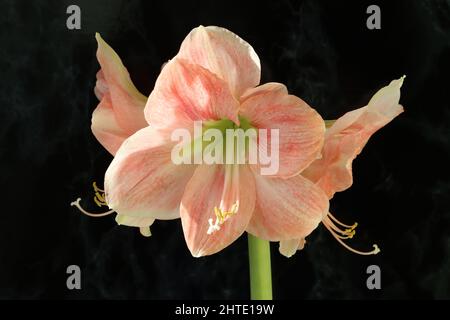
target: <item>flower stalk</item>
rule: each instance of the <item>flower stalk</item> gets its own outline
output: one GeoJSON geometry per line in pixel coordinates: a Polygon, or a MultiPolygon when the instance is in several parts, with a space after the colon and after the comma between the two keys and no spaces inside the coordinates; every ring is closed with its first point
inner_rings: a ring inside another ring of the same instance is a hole
{"type": "Polygon", "coordinates": [[[250,274],[250,282],[251,300],[272,300],[272,285],[271,268],[270,245],[269,241],[263,240],[248,233],[249,260],[250,274]]]}

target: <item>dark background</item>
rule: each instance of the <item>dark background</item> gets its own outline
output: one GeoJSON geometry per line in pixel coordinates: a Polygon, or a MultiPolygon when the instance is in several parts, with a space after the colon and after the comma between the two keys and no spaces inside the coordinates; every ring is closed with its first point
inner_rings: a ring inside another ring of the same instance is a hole
{"type": "Polygon", "coordinates": [[[96,180],[101,184],[111,157],[94,138],[90,130],[90,117],[97,103],[93,90],[97,69],[95,31],[99,32],[122,58],[138,88],[145,94],[149,94],[163,62],[175,55],[181,42],[191,29],[201,24],[224,26],[251,43],[262,60],[263,82],[274,81],[285,83],[293,94],[300,96],[329,120],[364,105],[379,88],[406,73],[401,101],[406,111],[373,137],[354,164],[354,186],[346,192],[336,195],[331,204],[332,212],[344,221],[360,223],[358,236],[351,242],[355,247],[371,249],[372,243],[378,243],[383,251],[377,256],[364,257],[351,254],[339,245],[321,225],[309,238],[306,249],[289,259],[279,255],[277,245],[272,246],[274,297],[280,299],[385,299],[450,298],[450,181],[449,177],[450,143],[449,77],[450,73],[450,6],[447,0],[397,1],[185,1],[178,3],[171,1],[32,1],[0,0],[0,298],[34,299],[38,298],[89,299],[110,298],[193,299],[245,299],[249,297],[247,246],[245,236],[215,256],[197,259],[191,257],[183,239],[180,221],[157,222],[152,228],[153,237],[144,239],[135,228],[117,226],[112,216],[97,220],[81,215],[68,204],[79,196],[92,205],[91,181],[96,180]],[[66,289],[66,267],[72,264],[80,265],[82,272],[82,291],[66,289]],[[366,267],[372,264],[380,265],[383,289],[371,291],[366,288],[366,267]],[[66,7],[71,4],[80,5],[82,29],[71,31],[66,28],[66,7]],[[368,30],[366,9],[371,3],[381,6],[382,30],[368,30]]]}

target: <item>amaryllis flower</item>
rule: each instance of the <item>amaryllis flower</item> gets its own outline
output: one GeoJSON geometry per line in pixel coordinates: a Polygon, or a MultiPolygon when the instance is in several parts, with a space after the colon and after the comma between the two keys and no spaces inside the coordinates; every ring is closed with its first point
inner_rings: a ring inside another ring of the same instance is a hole
{"type": "MultiPolygon", "coordinates": [[[[144,113],[148,126],[131,135],[120,147],[105,175],[106,204],[122,218],[122,224],[143,222],[139,227],[146,227],[147,219],[173,219],[181,217],[186,242],[192,254],[197,257],[212,254],[226,247],[246,231],[266,240],[277,241],[303,237],[313,231],[328,212],[328,199],[322,189],[300,174],[307,167],[319,157],[324,141],[325,125],[318,113],[299,98],[288,94],[286,87],[278,83],[260,84],[260,61],[252,47],[238,36],[223,28],[200,26],[192,31],[182,43],[179,53],[165,65],[160,74],[145,106],[144,113]],[[176,143],[170,138],[175,129],[193,130],[195,121],[204,121],[208,128],[279,129],[279,172],[272,176],[260,176],[258,165],[237,164],[215,165],[177,165],[171,161],[171,152],[176,143]]],[[[116,119],[122,117],[114,102],[112,108],[116,119]]],[[[133,97],[128,91],[122,90],[127,98],[133,97]]],[[[142,124],[137,122],[133,130],[142,124]]],[[[131,115],[132,122],[138,119],[131,115]]]]}
{"type": "MultiPolygon", "coordinates": [[[[352,162],[361,151],[371,136],[397,116],[403,112],[403,107],[399,105],[400,91],[404,77],[393,81],[387,86],[382,88],[372,97],[367,106],[348,112],[330,125],[325,134],[325,142],[322,152],[322,157],[314,162],[301,174],[322,188],[330,200],[336,192],[343,191],[349,188],[353,184],[352,162]]],[[[350,247],[342,241],[353,237],[357,224],[349,225],[343,224],[329,212],[322,222],[335,238],[348,249],[358,254],[376,254],[380,249],[374,244],[374,250],[367,252],[358,251],[350,247]]],[[[305,241],[304,237],[280,242],[280,252],[284,255],[290,257],[299,249],[303,248],[305,241]]]]}
{"type": "Polygon", "coordinates": [[[403,110],[398,104],[402,79],[394,81],[375,95],[366,107],[350,112],[331,124],[324,135],[325,125],[319,115],[302,100],[289,94],[283,84],[273,83],[258,86],[260,78],[260,65],[258,57],[250,45],[226,29],[202,26],[193,30],[182,43],[179,53],[165,65],[148,100],[134,86],[118,55],[97,35],[98,47],[97,56],[101,66],[95,90],[100,102],[92,116],[92,131],[101,144],[115,157],[105,176],[105,192],[94,184],[95,202],[100,206],[108,206],[112,209],[102,214],[92,214],[82,209],[78,200],[72,203],[88,215],[101,216],[117,212],[116,221],[120,224],[139,227],[143,235],[150,236],[150,225],[157,219],[181,219],[187,244],[194,256],[208,255],[223,249],[246,231],[266,240],[280,241],[280,252],[289,257],[304,246],[306,236],[322,222],[337,240],[351,251],[362,254],[373,254],[379,251],[376,245],[373,251],[363,252],[355,250],[342,241],[354,235],[356,225],[343,224],[328,212],[328,201],[335,192],[347,189],[352,183],[351,163],[373,133],[386,124],[403,110]],[[192,132],[194,121],[204,121],[208,128],[278,129],[280,133],[280,164],[278,173],[273,176],[260,176],[258,166],[233,164],[221,165],[177,165],[170,159],[175,143],[170,137],[174,130],[182,128],[192,132]]]}

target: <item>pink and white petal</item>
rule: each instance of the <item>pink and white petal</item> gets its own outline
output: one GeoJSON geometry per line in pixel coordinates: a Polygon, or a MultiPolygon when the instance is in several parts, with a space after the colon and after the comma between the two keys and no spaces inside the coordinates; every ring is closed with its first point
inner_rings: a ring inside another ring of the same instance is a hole
{"type": "Polygon", "coordinates": [[[382,115],[388,119],[392,119],[404,111],[402,106],[399,103],[401,92],[401,88],[406,77],[407,76],[402,76],[400,79],[392,80],[389,85],[382,88],[371,98],[368,105],[369,109],[382,115]]]}
{"type": "Polygon", "coordinates": [[[102,69],[97,73],[97,82],[94,91],[97,97],[101,102],[104,98],[109,97],[110,101],[117,123],[123,131],[130,135],[142,128],[148,125],[145,120],[143,111],[147,98],[138,91],[131,80],[128,72],[117,53],[101,38],[100,34],[96,33],[96,38],[98,45],[97,54],[97,58],[102,69]]]}
{"type": "Polygon", "coordinates": [[[194,257],[204,256],[213,254],[223,249],[229,245],[242,235],[246,228],[253,212],[255,203],[255,189],[254,180],[250,169],[246,166],[236,166],[238,171],[238,175],[233,177],[231,182],[225,165],[201,165],[197,169],[187,186],[182,200],[180,213],[186,242],[190,251],[194,257]],[[219,208],[225,206],[223,210],[231,210],[229,209],[238,200],[238,211],[227,219],[224,223],[220,225],[220,230],[210,233],[210,223],[216,219],[215,212],[215,207],[219,208]]]}
{"type": "Polygon", "coordinates": [[[298,174],[313,162],[320,154],[324,139],[325,129],[325,123],[318,113],[305,102],[299,98],[293,95],[289,95],[285,86],[278,83],[268,83],[253,89],[247,90],[241,101],[240,115],[250,121],[251,125],[257,129],[270,129],[268,132],[267,147],[260,143],[259,147],[265,152],[266,149],[271,150],[272,143],[269,137],[272,129],[277,130],[279,135],[279,171],[272,176],[287,178],[298,174]]]}
{"type": "Polygon", "coordinates": [[[256,186],[256,202],[255,211],[246,231],[260,238],[272,241],[279,241],[303,238],[310,234],[318,225],[327,214],[329,206],[329,201],[323,191],[310,181],[300,175],[295,176],[289,179],[273,178],[265,177],[254,173],[256,186]]]}
{"type": "Polygon", "coordinates": [[[231,120],[238,124],[238,112],[239,106],[238,101],[233,98],[225,82],[209,71],[201,66],[192,64],[183,59],[175,58],[166,64],[156,82],[155,87],[150,95],[145,108],[145,116],[147,120],[152,126],[157,127],[167,134],[171,134],[174,129],[180,128],[193,129],[192,121],[201,121],[218,120],[226,118],[231,120]]]}
{"type": "Polygon", "coordinates": [[[214,73],[226,82],[234,96],[238,99],[243,94],[246,89],[255,87],[259,84],[261,71],[260,60],[252,46],[232,32],[226,29],[214,26],[199,26],[191,31],[182,44],[179,52],[177,56],[185,59],[194,64],[200,65],[214,73]]]}
{"type": "Polygon", "coordinates": [[[151,126],[138,131],[123,143],[105,174],[105,185],[106,201],[111,209],[115,210],[118,214],[133,217],[141,217],[165,220],[178,218],[180,202],[186,185],[195,170],[195,165],[175,165],[171,159],[171,153],[174,143],[168,141],[151,126]]]}
{"type": "Polygon", "coordinates": [[[303,249],[306,242],[304,237],[299,239],[297,239],[283,240],[279,242],[279,252],[286,257],[290,258],[291,257],[299,250],[303,249]]]}
{"type": "Polygon", "coordinates": [[[282,94],[287,94],[288,92],[286,86],[280,83],[274,82],[268,82],[257,87],[246,90],[240,98],[240,101],[243,102],[248,99],[263,94],[267,92],[272,92],[273,94],[277,93],[282,94]]]}
{"type": "Polygon", "coordinates": [[[93,133],[96,138],[109,153],[115,155],[117,151],[125,139],[129,136],[128,132],[121,128],[117,122],[111,103],[109,96],[105,96],[94,111],[92,116],[92,120],[91,129],[93,133]]]}
{"type": "Polygon", "coordinates": [[[403,112],[403,107],[399,105],[400,93],[403,78],[392,81],[389,85],[379,90],[372,98],[367,106],[361,108],[347,113],[336,121],[326,132],[322,158],[317,160],[308,167],[302,174],[322,188],[331,200],[336,192],[345,190],[351,186],[353,182],[352,167],[352,162],[361,151],[371,136],[378,130],[390,122],[397,116],[403,112]]]}
{"type": "Polygon", "coordinates": [[[136,217],[119,214],[118,213],[115,219],[116,221],[119,225],[124,225],[132,227],[147,228],[151,226],[155,221],[156,220],[152,217],[136,217]]]}
{"type": "Polygon", "coordinates": [[[115,219],[118,224],[120,225],[124,225],[132,227],[138,227],[142,236],[146,237],[150,237],[151,236],[151,232],[150,228],[153,223],[154,223],[155,219],[151,217],[147,218],[148,217],[134,217],[123,215],[118,214],[115,219]]]}

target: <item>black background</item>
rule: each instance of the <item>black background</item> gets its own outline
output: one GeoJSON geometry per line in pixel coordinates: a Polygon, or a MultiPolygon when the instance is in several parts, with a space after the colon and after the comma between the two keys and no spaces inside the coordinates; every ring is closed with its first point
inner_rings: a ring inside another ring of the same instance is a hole
{"type": "Polygon", "coordinates": [[[144,238],[133,228],[117,226],[112,217],[93,219],[80,214],[68,204],[80,196],[88,203],[92,195],[91,181],[100,181],[112,157],[95,140],[90,130],[90,116],[97,103],[93,90],[97,68],[95,34],[96,30],[119,53],[138,88],[145,94],[149,94],[163,62],[175,55],[182,40],[197,25],[218,25],[230,29],[251,43],[261,58],[263,81],[284,82],[292,93],[301,97],[328,119],[333,119],[352,109],[365,105],[376,90],[402,75],[407,75],[402,91],[401,103],[405,106],[405,112],[373,137],[354,163],[354,186],[335,197],[331,204],[332,212],[344,221],[360,223],[358,235],[352,242],[355,247],[369,249],[375,241],[383,251],[377,256],[363,257],[351,254],[335,242],[321,225],[309,238],[306,249],[289,259],[279,255],[276,243],[272,247],[274,297],[278,299],[377,299],[450,298],[450,203],[449,199],[450,129],[449,91],[450,57],[450,6],[447,0],[399,1],[182,1],[29,1],[1,0],[0,5],[0,277],[0,298],[34,298],[95,299],[101,298],[204,299],[244,299],[249,298],[247,248],[245,236],[215,256],[197,259],[191,257],[184,241],[179,220],[154,223],[151,238],[144,238]],[[80,265],[82,272],[82,289],[70,291],[66,288],[66,267],[72,264],[80,265]],[[366,267],[372,264],[380,265],[383,289],[371,291],[366,288],[366,267]],[[371,3],[381,6],[382,30],[368,30],[366,9],[371,3]],[[72,3],[81,7],[81,30],[68,30],[66,9],[72,3]]]}

